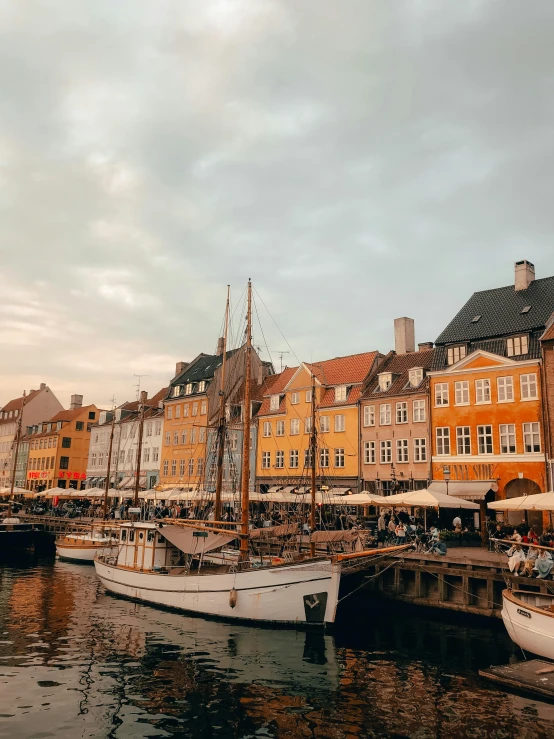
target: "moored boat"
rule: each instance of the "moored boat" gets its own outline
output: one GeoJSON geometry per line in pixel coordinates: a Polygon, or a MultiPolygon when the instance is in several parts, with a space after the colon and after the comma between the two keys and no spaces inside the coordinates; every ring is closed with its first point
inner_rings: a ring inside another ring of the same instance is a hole
{"type": "Polygon", "coordinates": [[[101,527],[84,533],[69,533],[59,537],[56,540],[56,552],[59,558],[76,562],[93,563],[95,556],[100,555],[107,556],[117,554],[119,541],[119,533],[117,529],[101,527]]]}
{"type": "Polygon", "coordinates": [[[511,639],[526,652],[554,660],[554,594],[543,594],[535,592],[505,589],[502,594],[503,599],[502,618],[505,626],[511,639]]]}

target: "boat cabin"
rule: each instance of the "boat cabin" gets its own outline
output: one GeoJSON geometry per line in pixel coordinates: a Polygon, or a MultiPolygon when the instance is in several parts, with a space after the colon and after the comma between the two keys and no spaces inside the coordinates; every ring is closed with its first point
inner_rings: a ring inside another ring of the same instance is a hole
{"type": "Polygon", "coordinates": [[[119,545],[119,551],[117,562],[119,566],[145,571],[159,571],[184,565],[185,557],[184,553],[168,541],[163,535],[160,529],[156,524],[147,522],[128,522],[120,524],[119,545]]]}

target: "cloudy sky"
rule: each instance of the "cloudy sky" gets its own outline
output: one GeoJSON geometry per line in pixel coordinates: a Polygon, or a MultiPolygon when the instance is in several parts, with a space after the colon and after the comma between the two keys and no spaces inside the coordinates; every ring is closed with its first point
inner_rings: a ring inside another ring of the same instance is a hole
{"type": "MultiPolygon", "coordinates": [[[[171,378],[176,361],[214,350],[223,314],[227,283],[237,305],[248,276],[298,357],[309,360],[392,346],[392,321],[402,314],[416,319],[416,340],[433,340],[473,291],[513,283],[513,262],[524,257],[536,263],[537,278],[554,274],[554,5],[553,1],[354,0],[86,0],[0,0],[0,403],[45,380],[65,405],[73,391],[100,405],[134,397],[134,374],[147,374],[142,386],[153,393],[171,378]]],[[[269,349],[276,352],[287,347],[261,303],[259,309],[269,349]]]]}

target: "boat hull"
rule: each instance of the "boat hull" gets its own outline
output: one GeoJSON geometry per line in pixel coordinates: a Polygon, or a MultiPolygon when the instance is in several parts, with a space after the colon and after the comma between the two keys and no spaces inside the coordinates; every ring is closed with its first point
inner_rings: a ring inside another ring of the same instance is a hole
{"type": "Polygon", "coordinates": [[[306,562],[267,568],[254,569],[237,573],[207,574],[162,574],[155,572],[142,572],[107,563],[101,558],[96,558],[94,562],[97,574],[107,590],[118,595],[199,615],[235,620],[284,624],[322,626],[326,623],[332,623],[335,618],[340,580],[340,565],[326,558],[315,562],[306,562]],[[231,592],[236,590],[236,599],[231,592]]]}
{"type": "Polygon", "coordinates": [[[550,610],[550,606],[554,604],[554,596],[529,593],[522,593],[523,600],[510,590],[504,590],[503,597],[502,619],[511,639],[526,652],[532,653],[554,661],[554,611],[550,610]]]}

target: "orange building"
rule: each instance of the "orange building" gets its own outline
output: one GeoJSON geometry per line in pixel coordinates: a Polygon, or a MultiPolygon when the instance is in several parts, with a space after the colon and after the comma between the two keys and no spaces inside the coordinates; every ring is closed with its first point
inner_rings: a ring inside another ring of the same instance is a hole
{"type": "Polygon", "coordinates": [[[27,428],[26,440],[29,444],[26,487],[30,490],[42,490],[54,487],[81,489],[85,487],[91,426],[98,419],[99,409],[94,405],[82,406],[82,396],[73,395],[70,410],[60,412],[48,421],[27,428]]]}

